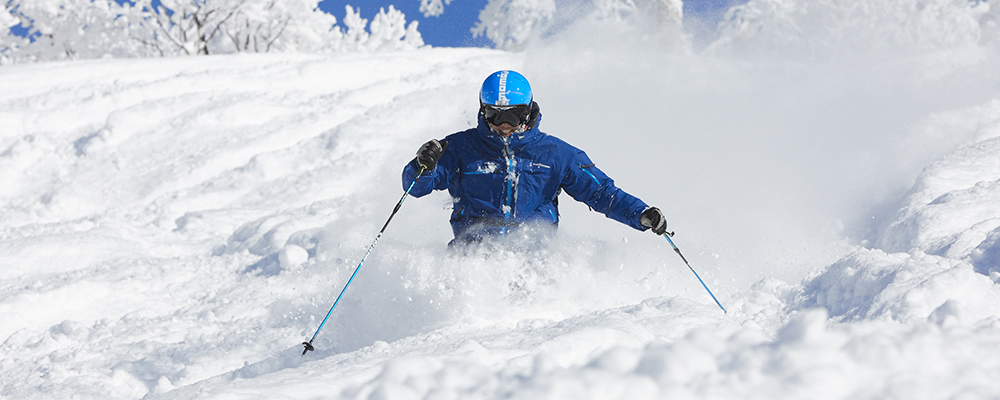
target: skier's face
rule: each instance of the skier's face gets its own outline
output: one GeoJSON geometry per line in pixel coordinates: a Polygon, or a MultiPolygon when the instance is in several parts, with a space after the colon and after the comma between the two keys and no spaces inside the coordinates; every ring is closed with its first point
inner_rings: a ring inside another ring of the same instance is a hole
{"type": "Polygon", "coordinates": [[[496,133],[505,138],[509,137],[512,133],[516,131],[520,126],[512,126],[508,123],[504,123],[498,126],[489,123],[491,129],[496,133]]]}

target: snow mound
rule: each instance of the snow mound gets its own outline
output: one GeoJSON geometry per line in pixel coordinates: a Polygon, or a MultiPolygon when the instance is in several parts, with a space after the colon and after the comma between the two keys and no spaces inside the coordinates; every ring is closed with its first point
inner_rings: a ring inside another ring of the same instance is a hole
{"type": "Polygon", "coordinates": [[[974,126],[975,137],[983,139],[959,149],[924,169],[905,199],[895,219],[884,228],[875,242],[876,246],[890,252],[905,252],[915,249],[931,254],[971,262],[979,273],[989,274],[996,265],[996,260],[983,255],[998,252],[995,247],[997,232],[1000,225],[1000,161],[996,156],[1000,151],[1000,102],[995,100],[982,107],[977,107],[981,112],[976,118],[967,114],[964,122],[974,126]]]}
{"type": "Polygon", "coordinates": [[[930,320],[940,322],[951,317],[972,325],[984,320],[1000,318],[1000,296],[993,281],[985,276],[975,273],[973,266],[963,261],[926,254],[918,250],[911,253],[886,253],[879,250],[860,250],[828,267],[822,274],[804,282],[804,295],[798,307],[821,307],[829,310],[831,316],[844,321],[871,320],[886,320],[909,324],[930,320]]]}

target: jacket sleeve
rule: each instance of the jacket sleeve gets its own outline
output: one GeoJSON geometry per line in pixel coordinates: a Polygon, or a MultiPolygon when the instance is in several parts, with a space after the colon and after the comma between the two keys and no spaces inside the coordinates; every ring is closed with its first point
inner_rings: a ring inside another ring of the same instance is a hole
{"type": "Polygon", "coordinates": [[[402,172],[402,187],[405,192],[412,183],[413,187],[409,194],[415,197],[421,197],[430,193],[434,190],[444,190],[448,188],[451,180],[452,172],[457,164],[456,156],[452,148],[448,147],[433,170],[424,172],[418,179],[417,174],[421,170],[414,157],[404,168],[402,172]]]}
{"type": "Polygon", "coordinates": [[[595,166],[584,152],[578,150],[567,167],[562,184],[563,188],[570,196],[612,219],[621,222],[638,230],[646,230],[639,222],[641,214],[648,206],[641,200],[616,187],[612,179],[595,166]]]}

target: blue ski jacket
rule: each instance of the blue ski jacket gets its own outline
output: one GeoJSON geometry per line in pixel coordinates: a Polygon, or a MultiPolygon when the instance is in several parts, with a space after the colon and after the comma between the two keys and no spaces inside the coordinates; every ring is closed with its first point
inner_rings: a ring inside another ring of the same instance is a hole
{"type": "MultiPolygon", "coordinates": [[[[503,235],[527,223],[557,226],[559,219],[557,195],[562,191],[608,217],[640,230],[645,230],[639,222],[641,214],[647,207],[646,203],[615,186],[613,180],[596,167],[583,151],[555,137],[541,132],[538,127],[541,118],[537,105],[533,104],[533,112],[526,131],[522,133],[515,133],[505,140],[490,130],[480,114],[477,127],[449,135],[443,140],[447,145],[435,168],[422,174],[416,181],[410,194],[418,198],[437,190],[448,190],[455,203],[450,220],[456,240],[476,241],[490,235],[503,235]]],[[[402,183],[405,191],[413,181],[420,169],[415,159],[403,168],[402,183]]]]}

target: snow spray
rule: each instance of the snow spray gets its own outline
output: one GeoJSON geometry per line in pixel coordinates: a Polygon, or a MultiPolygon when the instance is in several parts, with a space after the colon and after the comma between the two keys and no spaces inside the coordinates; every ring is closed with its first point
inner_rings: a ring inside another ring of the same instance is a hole
{"type": "Polygon", "coordinates": [[[711,291],[697,273],[691,266],[679,249],[674,243],[671,238],[671,237],[675,235],[675,232],[665,232],[663,235],[667,240],[670,244],[674,250],[680,257],[683,261],[694,274],[699,281],[723,312],[727,314],[727,312],[711,291]]]}
{"type": "Polygon", "coordinates": [[[311,339],[307,342],[303,342],[304,349],[302,353],[303,357],[309,351],[315,350],[312,344],[322,328],[324,327],[328,319],[346,291],[348,287],[353,281],[361,267],[376,245],[389,224],[398,211],[419,178],[426,170],[425,166],[421,165],[421,169],[395,206],[392,212],[365,254],[338,296],[333,305],[328,312],[311,339]]]}

